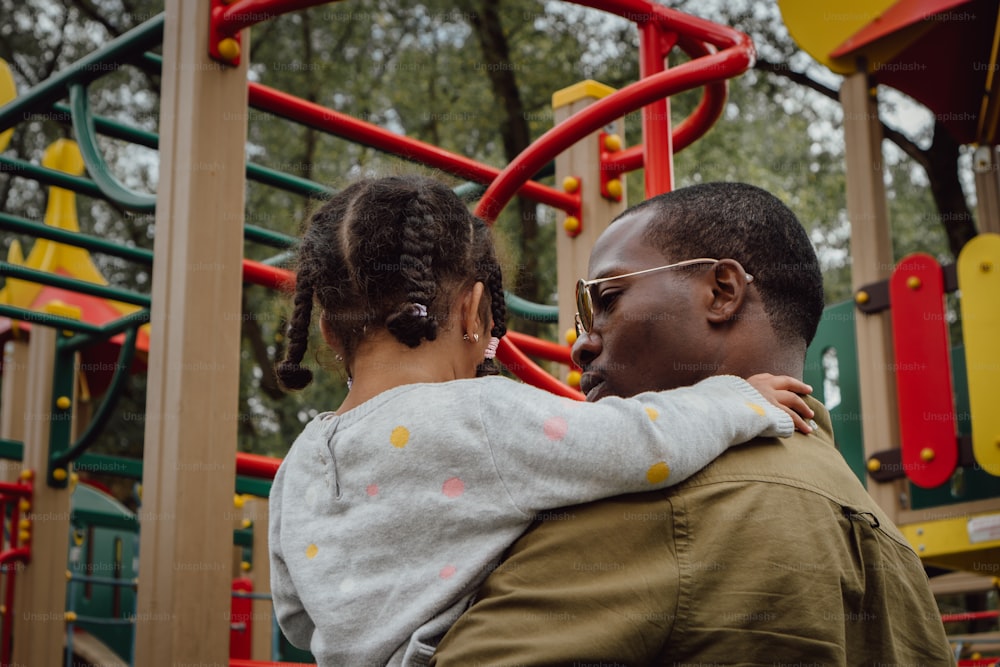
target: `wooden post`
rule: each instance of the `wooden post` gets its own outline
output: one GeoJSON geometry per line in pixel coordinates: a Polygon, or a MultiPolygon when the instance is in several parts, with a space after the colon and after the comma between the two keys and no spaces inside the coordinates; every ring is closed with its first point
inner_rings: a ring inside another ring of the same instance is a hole
{"type": "MultiPolygon", "coordinates": [[[[3,375],[3,390],[0,394],[0,438],[20,442],[24,442],[25,424],[24,417],[26,409],[25,404],[28,380],[28,345],[26,341],[18,339],[11,339],[4,344],[3,375]]],[[[3,459],[0,462],[0,480],[8,482],[15,481],[21,469],[21,463],[13,460],[3,459]]]]}
{"type": "MultiPolygon", "coordinates": [[[[852,286],[855,293],[865,284],[888,279],[894,267],[886,199],[881,144],[882,137],[876,101],[863,66],[859,72],[846,76],[841,91],[844,119],[847,205],[851,228],[852,286]]],[[[894,375],[890,316],[887,311],[873,314],[857,313],[855,323],[857,339],[860,401],[864,415],[862,429],[866,459],[876,452],[900,446],[899,427],[894,375]]],[[[902,482],[877,483],[869,479],[868,492],[895,522],[900,510],[899,498],[904,489],[902,482]]]]}
{"type": "MultiPolygon", "coordinates": [[[[269,524],[268,519],[268,498],[248,498],[243,505],[243,517],[252,521],[253,532],[252,565],[249,575],[252,580],[254,593],[270,593],[270,579],[268,537],[269,524]]],[[[273,610],[272,601],[265,599],[254,599],[252,606],[252,660],[271,661],[273,631],[273,610]]]]}
{"type": "Polygon", "coordinates": [[[974,153],[973,162],[977,197],[978,229],[979,233],[1000,233],[1000,166],[997,159],[997,146],[979,146],[974,153]]]}
{"type": "Polygon", "coordinates": [[[160,178],[157,200],[145,441],[135,664],[151,667],[228,664],[232,531],[231,517],[235,478],[239,367],[247,92],[248,30],[242,33],[242,66],[235,68],[221,66],[208,58],[209,0],[166,0],[164,33],[160,133],[160,178]]]}
{"type": "MultiPolygon", "coordinates": [[[[565,177],[574,177],[580,180],[582,230],[577,236],[570,236],[561,226],[567,216],[561,214],[557,231],[557,273],[559,316],[559,329],[564,335],[574,330],[575,298],[575,286],[578,279],[586,277],[591,249],[611,220],[626,209],[625,178],[621,176],[623,197],[619,202],[602,197],[600,187],[600,160],[599,131],[584,138],[556,157],[556,187],[563,187],[565,177]]],[[[613,93],[614,89],[594,81],[587,80],[558,91],[553,96],[554,122],[558,124],[597,101],[613,93]]],[[[618,119],[605,128],[605,132],[624,138],[624,122],[618,119]]]]}
{"type": "Polygon", "coordinates": [[[17,576],[15,587],[13,661],[15,665],[62,665],[65,633],[66,582],[70,505],[70,489],[49,487],[46,482],[50,449],[50,434],[53,418],[71,418],[71,411],[55,415],[53,409],[53,381],[56,341],[60,333],[53,329],[36,325],[32,329],[27,361],[29,371],[23,416],[24,426],[24,447],[23,468],[34,472],[34,492],[30,511],[31,561],[17,576]]]}

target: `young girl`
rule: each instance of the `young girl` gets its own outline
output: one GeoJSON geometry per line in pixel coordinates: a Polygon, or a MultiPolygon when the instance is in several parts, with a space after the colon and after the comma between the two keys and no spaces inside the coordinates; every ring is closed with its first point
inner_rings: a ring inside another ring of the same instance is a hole
{"type": "MultiPolygon", "coordinates": [[[[424,177],[391,177],[357,182],[333,198],[313,216],[301,242],[287,357],[275,370],[285,387],[299,389],[311,382],[311,372],[302,366],[314,302],[319,306],[322,335],[343,362],[351,382],[348,397],[336,412],[323,412],[305,427],[280,467],[271,490],[269,546],[274,607],[281,628],[293,644],[310,649],[320,666],[426,665],[436,645],[506,549],[543,510],[678,484],[731,446],[759,436],[788,436],[794,428],[790,410],[773,406],[745,380],[730,376],[713,377],[688,388],[590,403],[574,401],[501,377],[475,377],[490,369],[497,341],[505,332],[505,309],[499,264],[487,229],[446,186],[424,177]]],[[[807,416],[809,410],[793,391],[808,393],[809,387],[790,378],[754,377],[758,387],[807,416]]]]}

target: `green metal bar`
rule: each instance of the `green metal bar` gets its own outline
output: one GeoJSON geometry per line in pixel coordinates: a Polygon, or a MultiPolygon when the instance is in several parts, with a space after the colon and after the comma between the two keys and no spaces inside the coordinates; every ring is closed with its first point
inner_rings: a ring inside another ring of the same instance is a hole
{"type": "Polygon", "coordinates": [[[233,538],[234,546],[238,546],[252,548],[253,544],[253,529],[234,529],[233,534],[233,538]]]}
{"type": "Polygon", "coordinates": [[[92,180],[36,165],[17,159],[4,156],[0,156],[0,172],[8,173],[25,178],[35,180],[45,184],[63,188],[84,195],[99,199],[103,198],[103,193],[92,180]]]}
{"type": "Polygon", "coordinates": [[[93,296],[109,299],[140,306],[146,308],[150,308],[150,296],[108,286],[91,283],[6,262],[0,262],[0,275],[45,285],[72,290],[93,296]]]}
{"type": "Polygon", "coordinates": [[[295,258],[295,253],[287,251],[263,260],[262,263],[271,266],[285,266],[295,258]]]}
{"type": "Polygon", "coordinates": [[[252,495],[263,498],[268,498],[270,493],[271,485],[271,480],[264,480],[242,476],[237,476],[236,481],[236,493],[252,495]]]}
{"type": "MultiPolygon", "coordinates": [[[[71,521],[78,525],[90,525],[103,527],[113,529],[125,530],[133,533],[139,531],[139,521],[136,517],[131,517],[108,514],[103,512],[95,512],[90,510],[74,509],[71,514],[71,521]]],[[[128,583],[123,581],[123,585],[128,583]]]]}
{"type": "Polygon", "coordinates": [[[98,335],[102,333],[101,327],[86,323],[73,319],[42,312],[0,304],[0,315],[11,319],[55,328],[68,330],[80,333],[86,333],[98,335]]]}
{"type": "Polygon", "coordinates": [[[50,462],[50,467],[65,468],[87,450],[107,423],[113,410],[116,406],[123,390],[134,357],[138,335],[139,325],[134,325],[128,332],[121,348],[115,370],[101,406],[91,419],[85,430],[77,440],[67,449],[52,458],[50,462]]]}
{"type": "Polygon", "coordinates": [[[79,84],[69,86],[72,111],[72,123],[76,136],[76,140],[90,176],[107,199],[129,210],[147,213],[155,211],[157,195],[133,191],[125,186],[113,176],[97,145],[94,120],[90,113],[88,96],[86,86],[79,84]]]}
{"type": "Polygon", "coordinates": [[[94,453],[85,453],[74,462],[74,470],[113,475],[138,480],[142,480],[143,460],[117,456],[94,453]]]}
{"type": "Polygon", "coordinates": [[[19,461],[23,460],[23,452],[24,446],[22,442],[4,439],[0,439],[0,459],[19,461]]]}
{"type": "Polygon", "coordinates": [[[505,299],[508,310],[512,313],[527,320],[537,321],[545,323],[553,323],[558,321],[558,307],[554,306],[539,304],[529,301],[510,292],[505,291],[505,299]]]}
{"type": "MultiPolygon", "coordinates": [[[[159,141],[159,136],[154,133],[127,125],[110,117],[92,114],[97,132],[103,135],[137,144],[154,150],[158,149],[159,141]]],[[[72,118],[72,109],[68,106],[61,104],[54,104],[53,109],[56,113],[65,114],[67,120],[72,118]]]]}
{"type": "Polygon", "coordinates": [[[4,230],[50,240],[95,252],[118,257],[151,266],[153,259],[153,252],[147,249],[125,246],[79,232],[70,231],[0,212],[0,230],[4,230]]]}
{"type": "Polygon", "coordinates": [[[150,309],[143,309],[123,316],[98,328],[98,335],[84,334],[79,334],[70,339],[61,341],[60,345],[67,349],[75,351],[104,341],[118,334],[149,322],[150,316],[150,309]]]}
{"type": "Polygon", "coordinates": [[[466,182],[452,189],[458,197],[467,203],[477,201],[485,192],[488,186],[477,183],[471,182],[466,182]]]}
{"type": "Polygon", "coordinates": [[[246,224],[244,228],[245,239],[278,248],[289,248],[298,243],[298,239],[288,235],[265,229],[255,225],[250,224],[246,224]]]}
{"type": "Polygon", "coordinates": [[[86,84],[109,73],[108,63],[118,65],[162,43],[164,17],[162,13],[113,40],[102,48],[85,56],[62,71],[52,76],[0,108],[0,131],[5,130],[30,117],[32,112],[44,112],[65,95],[68,87],[74,84],[86,84]]]}
{"type": "Polygon", "coordinates": [[[336,190],[317,182],[252,163],[248,163],[246,169],[247,177],[257,182],[307,197],[320,197],[325,198],[336,194],[336,190]]]}
{"type": "MultiPolygon", "coordinates": [[[[314,181],[285,173],[260,165],[249,163],[245,167],[248,179],[304,196],[317,196],[324,197],[335,194],[335,190],[314,181]]],[[[126,125],[114,119],[92,114],[96,131],[103,135],[127,141],[153,149],[158,149],[159,135],[126,125]]],[[[65,105],[57,104],[52,108],[59,113],[65,113],[67,119],[72,118],[73,110],[65,105]]]]}

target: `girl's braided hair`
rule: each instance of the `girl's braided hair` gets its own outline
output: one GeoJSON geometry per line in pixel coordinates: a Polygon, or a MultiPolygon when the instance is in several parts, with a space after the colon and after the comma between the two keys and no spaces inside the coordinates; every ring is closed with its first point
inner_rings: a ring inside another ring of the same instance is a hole
{"type": "MultiPolygon", "coordinates": [[[[424,340],[433,341],[447,318],[453,296],[462,288],[482,280],[488,293],[493,323],[491,335],[500,338],[506,333],[506,313],[501,270],[487,225],[471,214],[455,192],[433,179],[420,176],[392,176],[358,181],[331,198],[311,217],[298,247],[294,310],[289,322],[286,356],[275,368],[278,379],[288,389],[302,389],[312,381],[312,371],[300,365],[307,350],[313,303],[318,304],[329,328],[342,343],[344,362],[349,369],[359,342],[371,331],[384,328],[406,346],[415,348],[424,340]]],[[[497,372],[489,359],[479,374],[497,372]]]]}

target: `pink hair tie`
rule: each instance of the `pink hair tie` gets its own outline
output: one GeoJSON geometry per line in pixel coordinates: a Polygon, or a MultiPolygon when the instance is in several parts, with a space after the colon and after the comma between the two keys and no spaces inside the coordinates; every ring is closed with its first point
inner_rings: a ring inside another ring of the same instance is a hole
{"type": "Polygon", "coordinates": [[[490,341],[485,350],[484,355],[485,359],[491,359],[495,358],[500,339],[496,337],[491,337],[490,341]]]}

